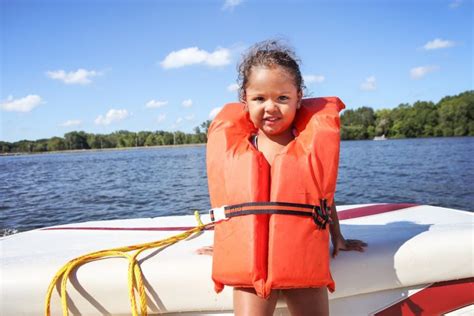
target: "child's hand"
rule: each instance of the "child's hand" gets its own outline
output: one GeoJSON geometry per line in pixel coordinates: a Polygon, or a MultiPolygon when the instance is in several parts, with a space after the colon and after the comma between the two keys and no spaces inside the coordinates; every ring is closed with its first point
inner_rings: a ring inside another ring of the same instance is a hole
{"type": "Polygon", "coordinates": [[[206,246],[201,248],[200,248],[196,250],[196,253],[200,255],[208,255],[212,256],[213,252],[213,246],[206,246]]]}
{"type": "Polygon", "coordinates": [[[367,243],[364,242],[360,240],[350,239],[345,240],[341,233],[336,236],[334,236],[330,239],[332,239],[333,247],[332,257],[334,258],[338,255],[339,251],[339,250],[348,251],[357,251],[364,252],[364,248],[362,248],[367,246],[367,243]]]}

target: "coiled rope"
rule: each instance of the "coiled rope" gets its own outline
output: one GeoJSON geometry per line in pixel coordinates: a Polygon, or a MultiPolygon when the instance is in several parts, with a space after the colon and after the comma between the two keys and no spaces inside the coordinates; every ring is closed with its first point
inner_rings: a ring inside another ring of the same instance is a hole
{"type": "Polygon", "coordinates": [[[110,257],[122,257],[128,259],[128,290],[131,307],[131,312],[133,316],[138,316],[136,293],[138,294],[140,311],[141,316],[147,316],[147,302],[143,280],[143,274],[137,258],[142,252],[149,249],[167,246],[178,242],[185,239],[194,234],[214,225],[215,223],[203,224],[200,218],[199,212],[196,210],[194,214],[198,223],[196,227],[174,236],[157,241],[136,245],[116,248],[94,252],[81,256],[71,260],[62,267],[56,274],[52,280],[48,288],[45,300],[45,316],[51,316],[50,310],[51,298],[55,285],[61,280],[59,288],[63,316],[69,316],[67,294],[66,288],[68,279],[72,271],[79,266],[89,262],[110,257]],[[133,254],[127,253],[136,250],[133,254]]]}

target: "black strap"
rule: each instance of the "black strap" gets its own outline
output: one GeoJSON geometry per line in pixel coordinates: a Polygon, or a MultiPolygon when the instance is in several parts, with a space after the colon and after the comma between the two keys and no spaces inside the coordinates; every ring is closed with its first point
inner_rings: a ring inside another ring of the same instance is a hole
{"type": "Polygon", "coordinates": [[[224,209],[226,218],[230,218],[238,216],[250,215],[273,214],[287,215],[304,216],[308,216],[312,217],[315,223],[319,228],[324,229],[326,228],[326,224],[331,221],[330,215],[331,211],[327,204],[327,199],[321,199],[319,205],[302,204],[283,202],[254,202],[244,203],[227,206],[224,209]]]}

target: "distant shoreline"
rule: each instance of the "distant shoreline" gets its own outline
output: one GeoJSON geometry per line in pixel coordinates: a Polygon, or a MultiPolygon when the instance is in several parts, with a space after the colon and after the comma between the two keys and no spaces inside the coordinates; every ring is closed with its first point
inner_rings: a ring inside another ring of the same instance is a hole
{"type": "Polygon", "coordinates": [[[77,153],[96,152],[119,151],[124,151],[128,150],[141,149],[145,150],[148,149],[167,148],[171,148],[194,147],[201,147],[206,145],[206,143],[202,143],[198,144],[190,144],[168,145],[145,146],[131,147],[110,148],[96,149],[82,149],[62,150],[56,151],[34,152],[27,152],[5,153],[0,153],[0,157],[5,156],[13,156],[34,155],[56,154],[61,153],[68,153],[72,154],[77,153]]]}
{"type": "MultiPolygon", "coordinates": [[[[167,145],[146,146],[130,147],[111,148],[95,149],[84,149],[64,150],[56,151],[34,152],[28,152],[6,153],[0,153],[0,157],[11,156],[36,155],[51,154],[65,153],[69,153],[73,154],[75,153],[96,152],[119,151],[133,150],[136,149],[142,150],[162,148],[174,148],[197,147],[201,147],[206,146],[207,143],[199,143],[197,144],[189,144],[167,145]]],[[[386,138],[385,140],[395,141],[398,140],[431,139],[448,138],[465,138],[474,137],[474,136],[431,136],[425,137],[419,136],[421,137],[400,138],[402,137],[386,138]]],[[[364,141],[375,141],[372,139],[352,139],[342,140],[341,138],[341,142],[364,141]]]]}

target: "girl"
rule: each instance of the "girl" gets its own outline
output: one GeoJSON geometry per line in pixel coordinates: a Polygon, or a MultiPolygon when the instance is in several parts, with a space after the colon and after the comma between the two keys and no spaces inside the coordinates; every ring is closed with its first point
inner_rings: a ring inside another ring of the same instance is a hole
{"type": "MultiPolygon", "coordinates": [[[[258,131],[250,140],[254,147],[262,153],[271,168],[274,159],[295,137],[293,122],[302,100],[304,85],[297,60],[292,50],[275,41],[266,41],[254,45],[243,59],[239,67],[240,99],[249,115],[251,121],[258,131]]],[[[283,296],[292,315],[329,315],[327,287],[273,290],[267,300],[258,296],[253,288],[243,288],[235,287],[233,292],[234,308],[235,315],[273,315],[279,294],[283,296]]],[[[332,223],[330,227],[330,233],[333,246],[333,258],[337,255],[339,250],[349,250],[364,251],[365,243],[359,240],[345,240],[341,233],[334,202],[331,206],[332,223]]],[[[212,254],[212,246],[197,250],[201,254],[212,254]]]]}

